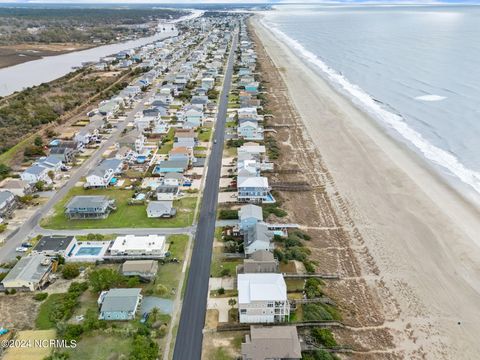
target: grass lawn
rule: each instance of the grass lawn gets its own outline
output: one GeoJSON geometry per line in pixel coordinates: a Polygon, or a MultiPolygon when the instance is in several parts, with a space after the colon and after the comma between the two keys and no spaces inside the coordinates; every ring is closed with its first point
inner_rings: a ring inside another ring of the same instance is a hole
{"type": "Polygon", "coordinates": [[[40,330],[44,330],[54,328],[56,324],[49,319],[50,314],[56,301],[62,298],[66,294],[60,293],[54,294],[49,295],[47,299],[41,304],[38,315],[37,314],[36,325],[35,323],[36,328],[40,330]]]}
{"type": "Polygon", "coordinates": [[[177,210],[177,214],[173,218],[167,219],[162,219],[148,218],[146,212],[146,205],[127,205],[133,194],[133,190],[103,189],[86,190],[81,187],[76,187],[71,189],[67,196],[55,205],[54,210],[55,212],[53,216],[42,219],[41,226],[52,229],[84,229],[107,228],[140,228],[185,227],[191,225],[193,221],[193,217],[197,196],[190,196],[174,201],[174,206],[177,210]],[[117,210],[111,213],[107,219],[103,219],[69,220],[63,213],[65,204],[75,195],[104,195],[116,200],[117,210]]]}
{"type": "Polygon", "coordinates": [[[287,287],[287,291],[292,292],[302,292],[304,288],[305,280],[303,279],[291,279],[287,278],[285,280],[287,287]]]}
{"type": "Polygon", "coordinates": [[[201,142],[207,142],[209,141],[211,136],[212,130],[211,128],[201,128],[198,132],[198,140],[201,142]]]}
{"type": "Polygon", "coordinates": [[[221,277],[223,269],[227,269],[229,273],[229,276],[235,276],[236,272],[236,266],[243,263],[243,259],[225,259],[221,258],[221,253],[222,249],[217,247],[213,251],[211,266],[211,277],[221,277]]]}
{"type": "MultiPolygon", "coordinates": [[[[156,277],[153,283],[148,284],[145,288],[145,291],[155,289],[156,286],[160,284],[165,286],[169,290],[168,294],[161,296],[163,297],[173,299],[176,295],[170,291],[174,288],[177,293],[181,276],[181,272],[183,265],[183,260],[178,263],[172,263],[160,264],[156,277]]],[[[177,258],[180,260],[184,259],[186,248],[188,241],[188,235],[170,235],[168,239],[170,243],[169,250],[171,253],[171,258],[177,258]]]]}
{"type": "Polygon", "coordinates": [[[94,332],[92,335],[83,336],[75,349],[71,349],[67,352],[70,354],[69,360],[89,360],[94,359],[103,360],[115,358],[116,360],[123,354],[127,359],[130,352],[131,343],[131,339],[118,336],[111,336],[94,332]]]}
{"type": "Polygon", "coordinates": [[[173,141],[169,141],[161,145],[158,151],[159,154],[165,155],[169,153],[173,148],[173,141]]]}

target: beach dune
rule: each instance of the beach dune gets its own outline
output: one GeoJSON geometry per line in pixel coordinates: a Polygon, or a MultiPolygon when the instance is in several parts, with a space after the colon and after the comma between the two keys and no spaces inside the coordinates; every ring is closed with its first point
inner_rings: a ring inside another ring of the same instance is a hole
{"type": "Polygon", "coordinates": [[[351,216],[379,270],[378,279],[384,282],[398,304],[399,314],[389,317],[386,325],[398,332],[409,331],[413,342],[396,339],[398,350],[410,359],[419,348],[430,359],[480,359],[480,343],[478,337],[480,328],[480,210],[464,199],[438,176],[419,158],[405,146],[395,141],[367,115],[330,87],[322,77],[299,58],[270,30],[263,26],[257,15],[251,21],[267,52],[281,73],[291,98],[306,127],[308,134],[329,170],[342,197],[348,205],[351,216]]]}

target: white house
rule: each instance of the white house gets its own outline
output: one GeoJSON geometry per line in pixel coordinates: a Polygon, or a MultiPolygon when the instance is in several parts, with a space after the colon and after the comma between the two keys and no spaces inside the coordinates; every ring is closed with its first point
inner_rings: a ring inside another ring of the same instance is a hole
{"type": "Polygon", "coordinates": [[[118,236],[114,241],[110,249],[110,254],[113,256],[151,256],[164,257],[167,250],[165,236],[150,234],[151,235],[138,236],[132,235],[118,236]]]}
{"type": "Polygon", "coordinates": [[[263,222],[258,222],[242,230],[244,235],[244,251],[246,256],[250,255],[257,251],[268,251],[273,252],[274,248],[274,244],[272,240],[274,236],[274,232],[268,229],[268,225],[263,222]]]}
{"type": "Polygon", "coordinates": [[[47,184],[51,184],[53,182],[52,181],[48,175],[49,169],[45,167],[38,165],[32,165],[23,172],[20,174],[21,179],[29,183],[29,184],[33,184],[39,181],[42,181],[47,184]]]}
{"type": "Polygon", "coordinates": [[[123,162],[121,159],[113,158],[103,160],[99,165],[90,171],[86,177],[86,182],[85,186],[91,188],[106,187],[113,182],[114,176],[122,171],[123,162]]]}
{"type": "Polygon", "coordinates": [[[290,310],[290,303],[287,297],[287,287],[282,274],[272,273],[248,273],[246,274],[238,274],[238,304],[240,323],[269,323],[284,322],[289,320],[290,310]]]}

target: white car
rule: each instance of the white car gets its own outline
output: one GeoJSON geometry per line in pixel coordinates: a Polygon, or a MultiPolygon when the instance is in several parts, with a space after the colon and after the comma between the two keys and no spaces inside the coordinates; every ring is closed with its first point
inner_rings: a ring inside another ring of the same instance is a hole
{"type": "Polygon", "coordinates": [[[28,249],[29,248],[23,247],[17,247],[16,250],[18,252],[26,252],[28,249]]]}

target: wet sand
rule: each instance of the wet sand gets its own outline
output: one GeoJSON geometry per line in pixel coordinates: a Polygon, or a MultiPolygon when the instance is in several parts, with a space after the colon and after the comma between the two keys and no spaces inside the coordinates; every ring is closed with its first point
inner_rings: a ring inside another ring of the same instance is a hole
{"type": "MultiPolygon", "coordinates": [[[[282,76],[292,103],[298,113],[305,128],[306,136],[321,158],[321,164],[326,167],[334,185],[332,196],[333,206],[349,216],[340,216],[338,221],[359,233],[349,246],[356,252],[360,276],[371,289],[373,299],[378,297],[383,304],[384,317],[378,316],[371,330],[386,326],[394,337],[395,354],[407,359],[423,358],[432,359],[477,359],[480,349],[476,334],[480,331],[480,281],[480,211],[465,200],[438,177],[414,154],[391,138],[370,118],[332,88],[316,73],[294,54],[269,30],[263,27],[256,17],[252,22],[265,49],[282,76]]],[[[358,327],[366,329],[367,322],[359,322],[358,327]]],[[[317,229],[323,229],[322,219],[318,220],[317,229]]],[[[321,254],[327,258],[328,249],[321,254]]]]}

